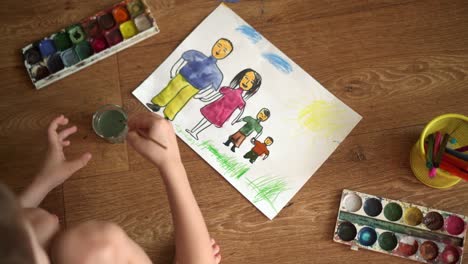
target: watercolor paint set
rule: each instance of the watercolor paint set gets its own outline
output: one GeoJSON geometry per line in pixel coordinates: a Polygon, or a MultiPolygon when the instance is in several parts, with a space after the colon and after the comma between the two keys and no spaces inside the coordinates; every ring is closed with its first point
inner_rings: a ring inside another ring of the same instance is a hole
{"type": "Polygon", "coordinates": [[[81,21],[57,32],[45,38],[24,47],[22,51],[25,66],[36,89],[42,88],[48,85],[97,62],[126,48],[159,33],[159,29],[154,18],[144,0],[126,0],[81,21]]]}
{"type": "Polygon", "coordinates": [[[442,263],[447,264],[462,263],[462,260],[468,217],[460,215],[413,204],[374,196],[344,189],[342,194],[333,241],[349,245],[355,250],[362,248],[425,263],[442,263]]]}

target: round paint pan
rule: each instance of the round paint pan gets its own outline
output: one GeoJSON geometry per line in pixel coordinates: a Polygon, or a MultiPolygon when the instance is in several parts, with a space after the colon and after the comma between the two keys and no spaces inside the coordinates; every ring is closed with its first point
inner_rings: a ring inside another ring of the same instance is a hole
{"type": "Polygon", "coordinates": [[[344,241],[351,241],[355,239],[357,232],[356,228],[353,223],[347,222],[341,222],[337,229],[337,234],[340,239],[344,241]]]}
{"type": "Polygon", "coordinates": [[[359,210],[362,206],[362,200],[360,196],[355,193],[347,193],[343,199],[344,208],[348,211],[351,212],[355,212],[359,210]]]}
{"type": "Polygon", "coordinates": [[[364,204],[364,210],[367,215],[374,217],[379,215],[382,211],[382,204],[380,200],[376,198],[370,198],[366,200],[364,204]]]}

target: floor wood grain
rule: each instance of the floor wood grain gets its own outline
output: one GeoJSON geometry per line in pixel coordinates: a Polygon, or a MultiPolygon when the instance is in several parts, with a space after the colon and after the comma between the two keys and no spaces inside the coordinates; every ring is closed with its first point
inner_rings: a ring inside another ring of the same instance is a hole
{"type": "MultiPolygon", "coordinates": [[[[179,140],[182,157],[194,191],[211,233],[222,246],[223,263],[414,263],[406,260],[366,251],[354,252],[332,240],[341,190],[346,188],[468,215],[468,184],[462,183],[449,190],[434,190],[423,185],[412,175],[409,165],[409,151],[426,123],[439,114],[453,112],[468,115],[468,2],[463,0],[444,1],[428,0],[328,0],[242,0],[229,6],[335,95],[363,116],[363,120],[273,221],[269,221],[237,191],[184,143],[179,140]]],[[[19,193],[28,184],[42,161],[46,145],[45,131],[50,120],[60,113],[66,114],[80,129],[67,152],[72,158],[87,150],[93,153],[93,160],[87,167],[51,193],[42,205],[60,217],[62,223],[69,227],[88,220],[97,219],[116,222],[139,244],[146,250],[155,263],[170,263],[174,253],[173,230],[170,212],[159,172],[149,163],[124,144],[109,145],[92,133],[91,115],[101,104],[110,103],[122,105],[131,114],[146,109],[130,94],[220,2],[216,0],[147,0],[156,16],[161,33],[40,91],[34,91],[23,66],[19,51],[25,45],[112,4],[112,0],[99,1],[83,0],[30,1],[19,0],[0,10],[0,33],[4,38],[0,56],[0,159],[1,179],[19,193]]]]}

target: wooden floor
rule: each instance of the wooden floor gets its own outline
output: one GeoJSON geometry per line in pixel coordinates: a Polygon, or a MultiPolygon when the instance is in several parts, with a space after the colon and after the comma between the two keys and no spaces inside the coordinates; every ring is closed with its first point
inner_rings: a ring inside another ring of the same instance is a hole
{"type": "MultiPolygon", "coordinates": [[[[425,124],[437,115],[450,112],[468,114],[468,2],[464,0],[433,1],[429,0],[243,0],[228,5],[249,23],[339,98],[364,117],[361,122],[273,222],[268,220],[186,145],[179,141],[183,159],[194,191],[211,233],[221,243],[223,263],[411,263],[414,262],[367,251],[354,252],[332,240],[341,189],[346,188],[429,206],[468,215],[468,184],[464,183],[445,191],[428,188],[415,179],[409,167],[409,151],[425,124]]],[[[63,226],[68,227],[87,220],[99,219],[118,223],[144,248],[156,263],[169,263],[174,253],[173,229],[165,192],[158,171],[125,144],[111,145],[97,138],[91,129],[91,115],[98,107],[107,103],[123,105],[130,113],[147,110],[130,94],[221,1],[215,0],[149,0],[162,33],[39,91],[33,89],[21,61],[20,48],[31,42],[111,5],[116,0],[45,0],[39,1],[20,0],[8,3],[8,8],[0,10],[0,34],[3,39],[0,64],[0,163],[1,179],[18,192],[28,184],[42,160],[46,146],[45,130],[50,120],[62,112],[79,126],[79,132],[73,138],[68,154],[73,157],[90,150],[94,158],[87,167],[49,195],[42,206],[60,216],[63,226]]]]}

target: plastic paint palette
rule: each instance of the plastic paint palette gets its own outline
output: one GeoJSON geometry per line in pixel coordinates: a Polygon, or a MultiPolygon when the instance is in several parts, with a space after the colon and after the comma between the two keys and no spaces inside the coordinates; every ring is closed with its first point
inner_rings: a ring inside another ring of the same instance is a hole
{"type": "Polygon", "coordinates": [[[452,213],[394,200],[374,196],[344,189],[342,194],[333,241],[349,245],[355,250],[362,248],[425,263],[462,263],[463,250],[465,241],[468,217],[452,213]]]}
{"type": "Polygon", "coordinates": [[[79,22],[57,32],[48,37],[28,45],[22,49],[24,64],[34,86],[39,89],[93,64],[128,47],[159,33],[156,22],[143,0],[126,0],[79,22]]]}

